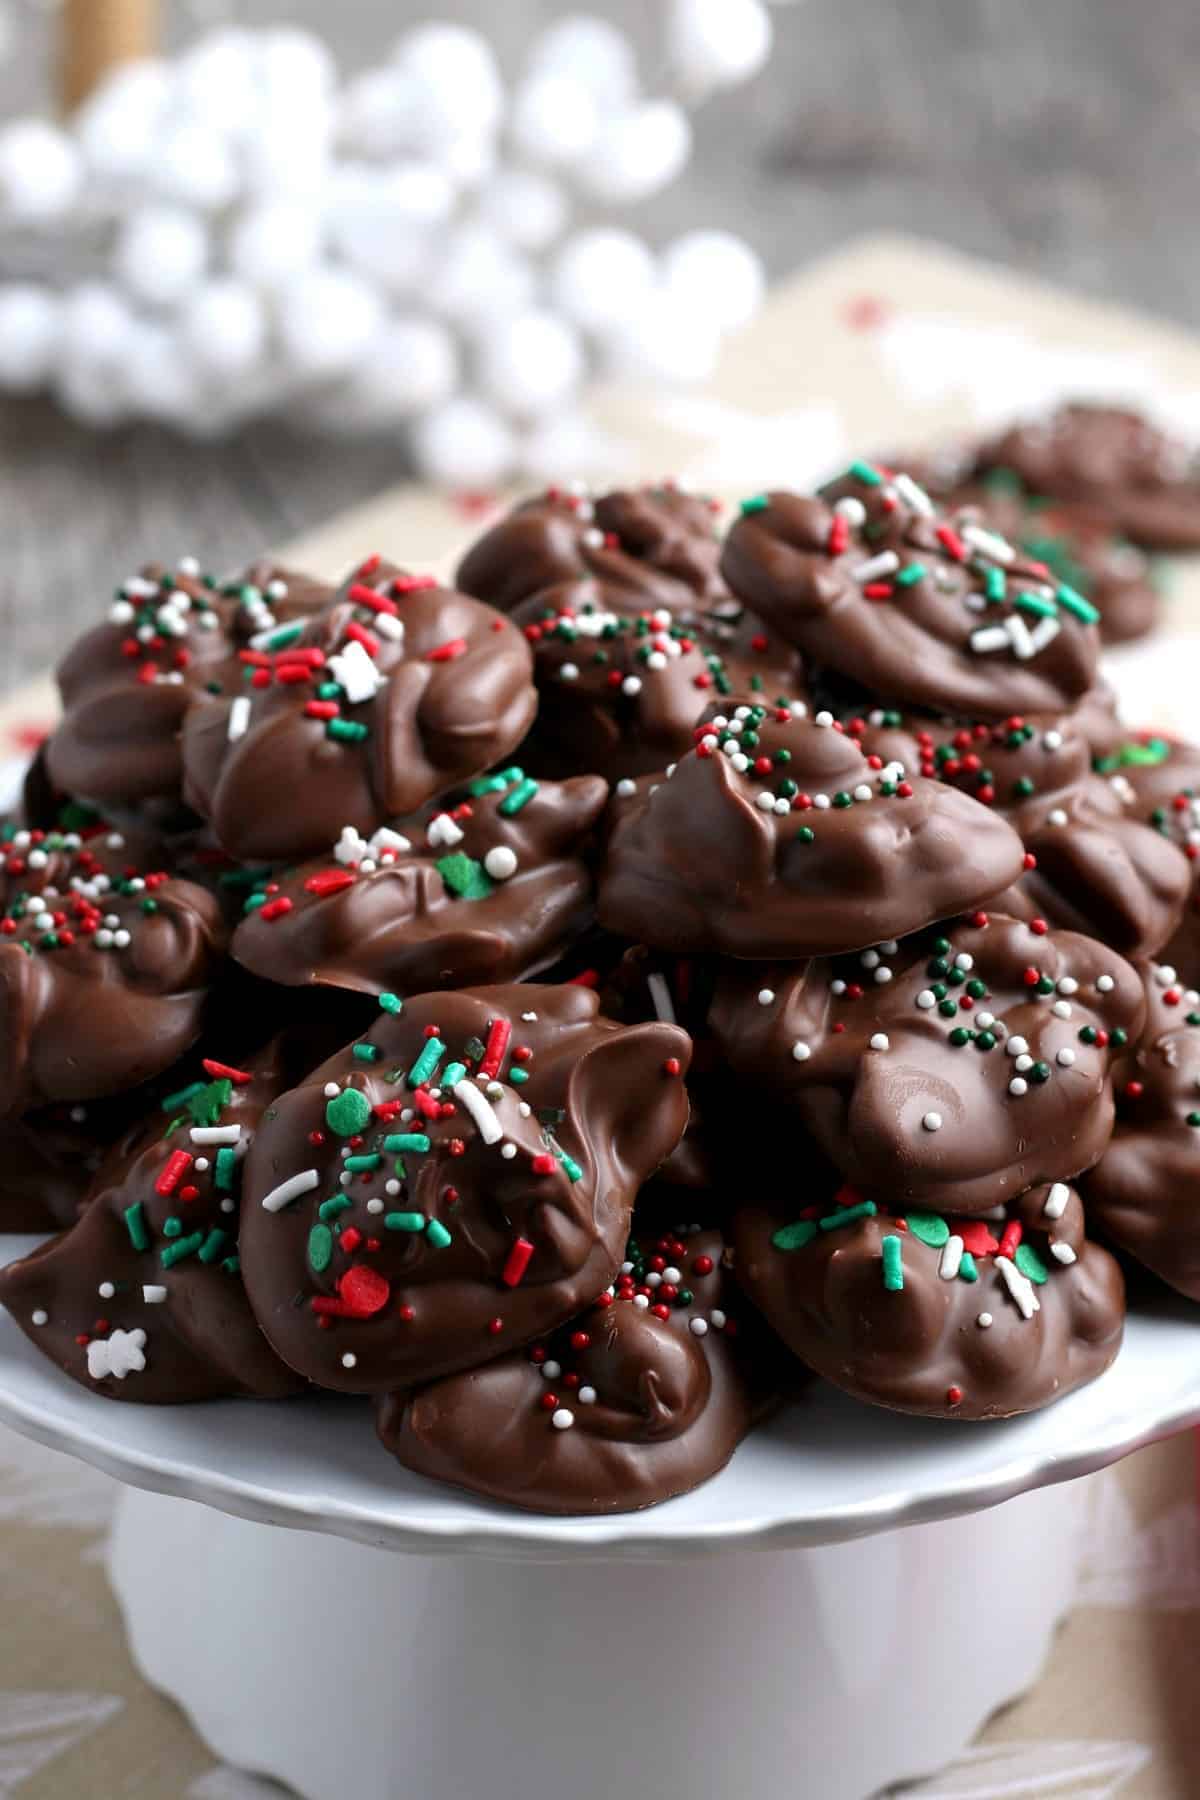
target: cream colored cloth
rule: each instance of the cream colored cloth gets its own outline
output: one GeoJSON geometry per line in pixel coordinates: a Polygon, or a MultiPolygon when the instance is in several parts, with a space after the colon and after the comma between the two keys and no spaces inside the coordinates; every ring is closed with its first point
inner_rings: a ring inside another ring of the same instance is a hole
{"type": "MultiPolygon", "coordinates": [[[[1200,437],[1200,344],[1180,330],[1064,295],[928,246],[881,238],[853,245],[780,288],[754,327],[731,350],[707,393],[657,398],[613,391],[598,398],[614,475],[683,475],[730,498],[772,485],[805,485],[837,470],[854,452],[915,447],[1077,394],[1147,397],[1165,419],[1200,437]]],[[[1145,1450],[1097,1480],[1078,1609],[1061,1631],[1037,1688],[990,1723],[974,1747],[950,1769],[908,1791],[924,1800],[1188,1800],[1200,1792],[1200,1527],[1191,1436],[1145,1450]]],[[[103,1570],[102,1545],[114,1489],[106,1478],[0,1432],[0,1796],[31,1800],[255,1800],[280,1790],[217,1766],[175,1707],[145,1687],[131,1665],[103,1570]]],[[[455,549],[482,521],[449,501],[410,488],[394,491],[282,548],[288,560],[334,578],[375,548],[412,567],[450,569],[455,549]]],[[[1195,732],[1185,697],[1163,692],[1158,671],[1200,651],[1200,577],[1181,565],[1174,582],[1166,637],[1111,659],[1133,720],[1195,732]]],[[[48,682],[11,697],[0,710],[0,754],[9,754],[51,719],[54,699],[48,682]]]]}

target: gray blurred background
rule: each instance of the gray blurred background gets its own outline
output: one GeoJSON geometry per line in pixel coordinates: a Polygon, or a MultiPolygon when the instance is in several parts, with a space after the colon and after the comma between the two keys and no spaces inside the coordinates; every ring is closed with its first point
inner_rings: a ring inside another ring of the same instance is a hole
{"type": "MultiPolygon", "coordinates": [[[[1089,291],[1193,323],[1200,256],[1193,227],[1200,142],[1200,8],[1175,0],[800,0],[774,10],[777,46],[764,75],[707,105],[696,118],[696,154],[682,178],[629,221],[655,240],[691,224],[725,225],[750,239],[777,277],[857,233],[886,227],[916,232],[1089,291]]],[[[134,557],[196,548],[212,565],[229,565],[402,476],[393,446],[302,441],[272,425],[219,448],[185,445],[147,428],[93,437],[38,402],[0,407],[0,534],[0,673],[7,685],[46,665],[60,645],[69,620],[82,623],[134,557]]],[[[364,66],[407,24],[435,14],[484,27],[509,67],[536,26],[567,8],[542,0],[459,0],[439,7],[426,0],[342,0],[335,9],[316,0],[166,0],[173,40],[216,21],[306,23],[332,39],[345,68],[364,66]]],[[[54,6],[29,0],[3,0],[12,44],[0,67],[0,118],[25,110],[48,81],[54,6]]],[[[656,0],[595,0],[595,6],[647,43],[656,0]]]]}

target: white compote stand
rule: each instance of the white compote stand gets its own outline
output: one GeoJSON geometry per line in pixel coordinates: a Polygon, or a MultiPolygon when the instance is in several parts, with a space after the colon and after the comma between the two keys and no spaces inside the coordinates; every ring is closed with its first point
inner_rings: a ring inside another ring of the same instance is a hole
{"type": "MultiPolygon", "coordinates": [[[[114,1405],[62,1378],[0,1313],[0,1417],[20,1432],[95,1464],[126,1483],[110,1564],[135,1657],[147,1680],[177,1700],[222,1759],[287,1782],[308,1800],[595,1800],[629,1792],[673,1800],[854,1800],[952,1759],[992,1711],[1031,1685],[1071,1599],[1088,1474],[1152,1438],[1200,1419],[1200,1369],[1194,1312],[1166,1299],[1131,1317],[1121,1357],[1101,1380],[1039,1415],[979,1428],[906,1419],[864,1407],[821,1384],[743,1446],[728,1469],[698,1492],[647,1512],[606,1519],[549,1519],[491,1505],[404,1473],[377,1445],[367,1404],[334,1399],[161,1408],[114,1405]]],[[[36,1240],[0,1239],[0,1262],[36,1240]]]]}

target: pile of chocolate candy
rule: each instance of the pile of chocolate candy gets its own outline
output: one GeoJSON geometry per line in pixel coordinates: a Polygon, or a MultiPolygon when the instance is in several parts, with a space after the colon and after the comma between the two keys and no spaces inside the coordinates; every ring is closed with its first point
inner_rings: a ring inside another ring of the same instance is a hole
{"type": "Polygon", "coordinates": [[[1140,552],[1113,556],[1119,533],[1175,547],[1199,537],[1200,502],[1164,444],[1136,419],[1079,408],[978,451],[943,504],[890,462],[860,461],[818,495],[757,494],[723,532],[717,506],[672,484],[602,494],[554,488],[516,507],[465,554],[452,589],[371,556],[337,590],[267,564],[222,583],[189,560],[135,576],[58,669],[64,716],[29,769],[22,810],[0,833],[0,1054],[4,1059],[0,1230],[58,1233],[0,1274],[0,1298],[32,1343],[89,1392],[147,1404],[242,1396],[284,1403],[314,1389],[372,1398],[380,1441],[407,1468],[518,1506],[561,1513],[630,1510],[685,1491],[716,1473],[748,1431],[815,1376],[875,1405],[956,1422],[997,1419],[1040,1407],[1099,1375],[1119,1351],[1128,1261],[1200,1300],[1200,996],[1193,863],[1200,840],[1200,750],[1127,731],[1097,676],[1102,607],[1145,585],[1140,552]]]}

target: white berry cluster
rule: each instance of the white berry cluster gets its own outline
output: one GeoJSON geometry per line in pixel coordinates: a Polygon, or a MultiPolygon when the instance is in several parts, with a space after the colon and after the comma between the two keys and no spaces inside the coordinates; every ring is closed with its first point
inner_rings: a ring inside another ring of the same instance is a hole
{"type": "Polygon", "coordinates": [[[516,470],[535,477],[588,466],[597,445],[578,396],[595,372],[688,382],[708,374],[725,333],[747,321],[762,297],[762,267],[745,244],[723,231],[691,231],[659,251],[603,213],[637,204],[675,179],[691,154],[690,109],[712,91],[753,76],[770,53],[771,22],[762,0],[661,0],[664,79],[647,94],[629,40],[603,17],[563,15],[535,39],[508,86],[485,37],[460,25],[431,22],[406,31],[386,61],[344,81],[323,42],[299,28],[210,30],[173,59],[131,63],[111,73],[64,128],[33,116],[0,127],[0,253],[8,268],[63,266],[69,279],[0,281],[0,391],[50,390],[68,413],[96,427],[142,417],[197,435],[222,435],[250,418],[285,415],[326,430],[402,434],[422,472],[453,487],[483,487],[516,470]]]}

